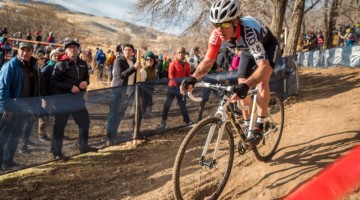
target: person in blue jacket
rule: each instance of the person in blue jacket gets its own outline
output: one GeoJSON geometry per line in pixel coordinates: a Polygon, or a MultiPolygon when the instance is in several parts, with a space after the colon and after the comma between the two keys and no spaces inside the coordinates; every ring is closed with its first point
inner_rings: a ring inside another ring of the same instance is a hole
{"type": "Polygon", "coordinates": [[[36,111],[36,107],[29,104],[29,101],[22,101],[22,98],[34,97],[40,95],[40,89],[39,85],[40,83],[38,71],[36,63],[36,59],[32,57],[33,51],[33,44],[26,42],[21,42],[19,45],[18,54],[8,62],[4,64],[0,72],[0,112],[2,116],[0,120],[0,161],[2,170],[7,170],[20,165],[14,162],[14,155],[16,151],[20,135],[26,121],[30,118],[34,118],[33,115],[36,111]]]}
{"type": "Polygon", "coordinates": [[[100,79],[101,80],[103,76],[104,72],[104,69],[106,58],[105,52],[104,54],[101,48],[96,55],[95,59],[96,63],[96,68],[98,71],[98,76],[100,79]]]}

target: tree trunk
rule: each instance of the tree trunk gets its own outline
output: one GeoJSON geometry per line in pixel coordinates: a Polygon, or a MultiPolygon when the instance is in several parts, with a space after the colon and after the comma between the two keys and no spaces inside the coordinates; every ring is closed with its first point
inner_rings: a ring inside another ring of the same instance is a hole
{"type": "Polygon", "coordinates": [[[324,49],[327,49],[331,46],[328,46],[328,42],[329,40],[328,36],[330,31],[331,31],[333,30],[329,30],[328,21],[329,21],[328,18],[328,2],[329,4],[328,0],[324,0],[324,23],[325,27],[324,36],[324,49]]]}
{"type": "Polygon", "coordinates": [[[287,0],[275,0],[274,4],[275,8],[273,14],[274,12],[274,16],[273,16],[270,28],[272,32],[279,42],[281,42],[281,37],[282,29],[284,18],[285,12],[286,10],[287,0]]]}
{"type": "Polygon", "coordinates": [[[304,13],[305,4],[305,0],[296,0],[294,6],[292,17],[291,22],[292,20],[292,23],[288,38],[288,42],[285,47],[285,55],[292,55],[296,53],[296,49],[298,42],[299,37],[304,13]]]}
{"type": "Polygon", "coordinates": [[[329,18],[328,23],[328,31],[326,36],[324,37],[329,39],[327,41],[325,44],[327,48],[332,47],[332,43],[334,38],[333,32],[332,30],[334,29],[338,15],[338,0],[333,0],[330,10],[329,18]]]}

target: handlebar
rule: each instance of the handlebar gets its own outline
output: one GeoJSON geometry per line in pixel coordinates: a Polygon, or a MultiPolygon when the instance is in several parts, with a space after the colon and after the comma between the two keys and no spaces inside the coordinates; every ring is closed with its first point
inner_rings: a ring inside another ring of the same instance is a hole
{"type": "MultiPolygon", "coordinates": [[[[194,88],[200,87],[211,88],[219,91],[228,92],[232,92],[232,90],[233,86],[224,86],[220,84],[214,84],[203,82],[199,82],[194,85],[194,88]]],[[[192,92],[187,92],[188,95],[191,100],[196,102],[200,102],[202,101],[202,97],[197,97],[193,96],[192,92]]],[[[255,89],[251,90],[248,92],[248,96],[256,94],[258,90],[256,87],[255,89]]]]}

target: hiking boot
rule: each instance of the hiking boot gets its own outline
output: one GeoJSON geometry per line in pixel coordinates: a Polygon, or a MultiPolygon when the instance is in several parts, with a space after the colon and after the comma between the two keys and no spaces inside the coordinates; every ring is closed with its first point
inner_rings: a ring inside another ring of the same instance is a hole
{"type": "Polygon", "coordinates": [[[193,126],[195,124],[191,121],[187,122],[185,122],[185,126],[193,126]]]}
{"type": "Polygon", "coordinates": [[[50,141],[50,140],[47,135],[40,135],[39,138],[39,140],[43,142],[50,141]]]}
{"type": "Polygon", "coordinates": [[[30,152],[29,151],[27,147],[27,145],[22,144],[22,146],[21,144],[18,152],[21,154],[25,154],[30,152]]]}
{"type": "Polygon", "coordinates": [[[248,139],[248,140],[251,144],[251,145],[255,146],[259,144],[263,137],[263,133],[262,133],[263,131],[259,128],[255,127],[255,130],[254,128],[253,132],[248,139]]]}
{"type": "Polygon", "coordinates": [[[62,160],[63,161],[68,161],[69,159],[69,158],[61,153],[59,154],[53,154],[53,159],[56,161],[62,160]]]}
{"type": "Polygon", "coordinates": [[[156,129],[159,130],[165,130],[166,126],[166,121],[162,121],[161,124],[158,125],[156,129]]]}
{"type": "Polygon", "coordinates": [[[111,146],[115,144],[115,141],[111,140],[113,139],[107,138],[106,139],[106,143],[104,144],[108,147],[111,146]]]}
{"type": "Polygon", "coordinates": [[[79,150],[81,154],[84,153],[92,152],[96,152],[99,150],[97,148],[88,146],[84,146],[86,147],[80,147],[79,150]]]}

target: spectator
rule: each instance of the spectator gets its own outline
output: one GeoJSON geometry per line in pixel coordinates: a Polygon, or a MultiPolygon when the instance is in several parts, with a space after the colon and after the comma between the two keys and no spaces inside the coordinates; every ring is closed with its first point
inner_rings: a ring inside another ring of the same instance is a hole
{"type": "MultiPolygon", "coordinates": [[[[127,88],[128,90],[123,95],[123,91],[115,90],[112,92],[109,107],[109,114],[107,122],[106,142],[107,147],[116,143],[116,136],[118,127],[120,124],[121,120],[124,116],[127,108],[133,100],[134,96],[134,92],[133,88],[127,88]]],[[[113,75],[113,79],[111,83],[111,87],[128,86],[134,85],[137,82],[136,77],[136,70],[141,67],[140,62],[133,63],[132,58],[134,51],[134,46],[131,44],[124,44],[123,55],[119,54],[114,62],[113,75]]]]}
{"type": "Polygon", "coordinates": [[[114,51],[108,50],[108,55],[106,60],[106,64],[108,69],[108,81],[112,81],[113,77],[112,70],[113,72],[113,65],[116,58],[116,55],[115,57],[114,51]]]}
{"type": "Polygon", "coordinates": [[[318,44],[317,48],[318,50],[322,50],[323,49],[324,39],[322,32],[319,30],[318,30],[317,34],[316,38],[317,36],[317,46],[318,44]]]}
{"type": "Polygon", "coordinates": [[[55,38],[52,32],[49,32],[49,37],[48,35],[47,42],[50,43],[55,43],[55,38]]]}
{"type": "MultiPolygon", "coordinates": [[[[51,51],[50,56],[50,60],[47,61],[44,67],[41,68],[41,76],[42,84],[44,88],[44,92],[43,96],[49,96],[58,94],[58,91],[52,86],[50,82],[53,71],[56,63],[57,63],[60,52],[56,49],[51,51]]],[[[52,99],[48,99],[43,100],[42,103],[42,107],[47,111],[48,115],[42,116],[44,117],[39,118],[39,128],[38,132],[39,140],[42,141],[48,141],[49,139],[48,133],[46,129],[46,128],[49,123],[50,119],[50,115],[54,115],[54,103],[52,99]]]]}
{"type": "Polygon", "coordinates": [[[172,61],[171,58],[166,58],[166,56],[165,56],[162,64],[161,75],[163,79],[168,79],[169,71],[168,73],[169,66],[172,61]]]}
{"type": "Polygon", "coordinates": [[[3,37],[7,35],[8,33],[7,28],[3,27],[5,28],[0,29],[0,37],[3,37]]]}
{"type": "Polygon", "coordinates": [[[55,121],[51,144],[51,151],[55,160],[68,160],[62,153],[62,149],[64,134],[64,130],[70,115],[71,114],[79,128],[79,149],[80,153],[92,152],[96,152],[98,148],[90,147],[88,144],[88,138],[90,121],[89,114],[85,105],[85,101],[83,98],[83,94],[89,84],[89,76],[86,62],[77,57],[80,44],[74,40],[67,40],[64,46],[65,50],[65,54],[60,55],[57,63],[56,64],[50,81],[54,88],[59,91],[59,94],[72,94],[65,96],[69,98],[62,98],[55,101],[55,121]],[[70,105],[72,106],[70,108],[66,107],[70,105]]]}
{"type": "MultiPolygon", "coordinates": [[[[20,39],[22,39],[22,32],[17,32],[13,34],[13,38],[20,39]]],[[[17,40],[16,39],[15,44],[13,42],[13,46],[18,46],[19,45],[19,41],[17,40]]]]}
{"type": "Polygon", "coordinates": [[[158,63],[157,70],[158,68],[157,73],[158,71],[157,77],[158,75],[158,80],[162,79],[162,65],[164,60],[163,59],[163,54],[159,54],[158,59],[159,57],[158,63]]]}
{"type": "Polygon", "coordinates": [[[230,67],[231,69],[232,56],[233,58],[232,54],[229,49],[225,46],[221,46],[221,47],[218,54],[216,60],[217,65],[218,63],[218,67],[223,69],[224,71],[228,71],[230,67]]]}
{"type": "Polygon", "coordinates": [[[18,143],[19,136],[24,126],[27,119],[32,116],[33,110],[33,106],[30,106],[25,103],[17,104],[13,103],[10,99],[15,98],[24,98],[38,96],[39,94],[39,80],[37,76],[38,74],[36,63],[36,59],[32,58],[33,50],[33,44],[26,42],[20,42],[19,47],[18,54],[3,66],[0,72],[0,109],[2,113],[2,116],[0,128],[0,161],[3,170],[7,170],[20,164],[15,163],[13,159],[18,143]],[[30,111],[26,113],[20,113],[21,109],[30,111]]]}
{"type": "MultiPolygon", "coordinates": [[[[25,153],[29,153],[28,146],[29,145],[33,143],[31,142],[30,141],[30,137],[32,129],[33,126],[35,121],[35,117],[33,116],[31,116],[26,119],[24,126],[22,130],[22,139],[20,143],[19,153],[23,154],[25,153]]],[[[46,59],[43,54],[33,54],[33,57],[36,58],[37,62],[35,63],[37,63],[38,71],[37,71],[39,79],[40,85],[39,84],[40,90],[40,94],[43,95],[42,92],[42,84],[39,70],[40,70],[42,66],[44,66],[46,59]]]]}
{"type": "Polygon", "coordinates": [[[231,67],[228,69],[231,71],[238,71],[238,69],[240,58],[241,50],[236,50],[236,52],[233,58],[231,63],[231,67]]]}
{"type": "Polygon", "coordinates": [[[355,30],[355,38],[359,45],[360,43],[360,20],[359,20],[354,24],[355,30]]]}
{"type": "Polygon", "coordinates": [[[192,123],[189,118],[188,112],[186,106],[186,99],[181,95],[179,86],[180,84],[177,79],[190,76],[190,67],[189,63],[185,61],[185,55],[186,51],[184,47],[179,47],[176,52],[176,56],[174,61],[170,63],[169,70],[169,79],[167,94],[167,98],[163,108],[162,119],[161,124],[156,128],[163,131],[166,127],[166,123],[168,115],[168,111],[169,111],[171,104],[175,97],[177,98],[177,102],[180,108],[180,110],[183,116],[183,120],[185,123],[185,125],[191,125],[192,123]]]}
{"type": "Polygon", "coordinates": [[[37,52],[39,50],[37,49],[42,49],[42,48],[39,42],[36,42],[34,46],[34,52],[37,52]]]}
{"type": "Polygon", "coordinates": [[[49,45],[45,47],[45,53],[46,63],[50,58],[50,54],[52,50],[52,46],[50,45],[49,45]]]}
{"type": "Polygon", "coordinates": [[[26,35],[26,40],[32,40],[31,32],[30,34],[29,31],[26,35]]]}
{"type": "Polygon", "coordinates": [[[86,50],[82,52],[79,57],[80,57],[80,59],[84,60],[87,64],[88,69],[89,73],[89,74],[93,74],[94,72],[91,65],[90,66],[91,60],[89,57],[89,52],[90,51],[86,50]]]}
{"type": "Polygon", "coordinates": [[[97,72],[97,76],[101,81],[104,73],[104,67],[106,59],[106,55],[103,53],[102,49],[99,49],[99,50],[96,56],[95,61],[96,63],[95,67],[97,72]]]}
{"type": "Polygon", "coordinates": [[[198,65],[201,61],[202,59],[200,57],[200,47],[194,47],[192,50],[192,54],[189,60],[189,62],[191,69],[191,73],[193,73],[198,65]]]}
{"type": "Polygon", "coordinates": [[[91,63],[93,59],[92,50],[93,49],[89,49],[88,52],[87,57],[88,55],[88,61],[87,61],[89,65],[91,63]]]}
{"type": "Polygon", "coordinates": [[[350,33],[347,35],[346,42],[346,46],[351,46],[355,44],[355,39],[352,33],[350,33]]]}
{"type": "Polygon", "coordinates": [[[116,47],[116,51],[114,52],[118,53],[122,53],[122,47],[120,42],[119,42],[116,47]]]}
{"type": "MultiPolygon", "coordinates": [[[[156,57],[154,53],[150,51],[149,51],[144,54],[145,61],[145,65],[141,70],[141,77],[142,81],[152,81],[156,80],[156,68],[157,64],[156,57]]],[[[142,105],[142,109],[141,114],[150,113],[152,112],[153,99],[154,85],[149,83],[142,86],[142,105]]]]}
{"type": "Polygon", "coordinates": [[[40,35],[40,31],[36,31],[35,34],[35,41],[41,42],[42,40],[42,36],[40,35]]]}

